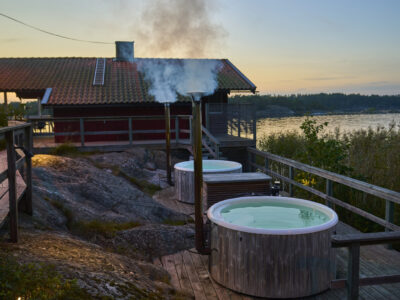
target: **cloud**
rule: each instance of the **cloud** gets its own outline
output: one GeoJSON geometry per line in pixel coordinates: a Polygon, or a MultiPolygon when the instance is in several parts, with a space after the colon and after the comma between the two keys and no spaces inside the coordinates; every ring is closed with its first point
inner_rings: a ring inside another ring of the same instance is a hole
{"type": "Polygon", "coordinates": [[[357,77],[353,76],[329,76],[323,77],[325,76],[321,76],[319,77],[315,77],[303,78],[303,80],[310,81],[325,81],[336,80],[349,79],[353,79],[357,77]]]}

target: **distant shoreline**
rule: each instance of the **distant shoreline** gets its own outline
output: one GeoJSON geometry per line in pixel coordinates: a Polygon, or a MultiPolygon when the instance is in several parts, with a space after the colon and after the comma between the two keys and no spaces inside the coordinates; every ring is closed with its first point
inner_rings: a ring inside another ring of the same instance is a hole
{"type": "Polygon", "coordinates": [[[363,109],[357,110],[323,111],[317,110],[319,111],[303,112],[295,112],[285,107],[281,106],[278,108],[276,107],[272,108],[268,107],[264,110],[257,110],[257,119],[268,118],[279,118],[292,117],[313,116],[317,116],[340,115],[365,115],[372,114],[370,115],[377,114],[395,114],[400,113],[400,109],[381,110],[363,109]]]}

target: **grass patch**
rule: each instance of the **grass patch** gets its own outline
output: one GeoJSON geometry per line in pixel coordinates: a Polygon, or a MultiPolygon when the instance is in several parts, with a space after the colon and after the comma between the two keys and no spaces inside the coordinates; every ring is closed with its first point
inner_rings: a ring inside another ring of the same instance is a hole
{"type": "Polygon", "coordinates": [[[71,227],[73,223],[73,214],[71,210],[65,207],[63,203],[59,201],[51,199],[47,197],[43,198],[50,203],[52,205],[63,213],[67,220],[67,221],[66,225],[68,229],[71,229],[71,227]]]}
{"type": "Polygon", "coordinates": [[[192,222],[189,221],[192,219],[188,220],[177,220],[167,219],[163,221],[163,224],[167,225],[176,226],[182,226],[192,222]]]}
{"type": "Polygon", "coordinates": [[[60,156],[64,155],[68,155],[75,154],[79,153],[78,148],[73,145],[70,143],[64,143],[52,149],[50,152],[51,155],[60,155],[60,156]]]}
{"type": "Polygon", "coordinates": [[[141,180],[130,176],[125,173],[122,171],[120,171],[121,176],[123,177],[139,188],[143,192],[152,196],[157,192],[161,190],[163,189],[160,186],[150,183],[145,180],[141,180]]]}
{"type": "Polygon", "coordinates": [[[37,264],[30,263],[28,264],[19,264],[13,257],[0,255],[0,299],[41,299],[45,300],[56,299],[95,299],[87,292],[78,286],[76,280],[65,280],[62,275],[58,273],[53,265],[37,264]]]}
{"type": "Polygon", "coordinates": [[[108,221],[108,222],[97,220],[86,221],[88,222],[80,221],[74,222],[71,229],[78,234],[89,238],[94,236],[99,235],[103,236],[107,238],[111,238],[115,237],[115,236],[118,231],[125,230],[140,226],[141,224],[137,222],[131,221],[133,222],[126,222],[122,223],[112,222],[108,221]]]}

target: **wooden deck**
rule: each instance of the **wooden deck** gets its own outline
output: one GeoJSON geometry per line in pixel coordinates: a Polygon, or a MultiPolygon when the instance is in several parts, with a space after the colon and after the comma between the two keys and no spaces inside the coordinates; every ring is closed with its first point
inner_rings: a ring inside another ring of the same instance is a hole
{"type": "MultiPolygon", "coordinates": [[[[184,291],[192,295],[197,299],[218,299],[222,300],[233,299],[259,299],[240,294],[227,289],[212,280],[208,271],[208,257],[197,254],[195,248],[170,255],[155,259],[154,263],[166,269],[171,276],[171,283],[176,289],[184,291]]],[[[360,277],[379,275],[385,275],[400,274],[400,252],[393,250],[389,250],[381,246],[367,246],[361,247],[360,273],[360,277]]],[[[360,287],[360,299],[400,299],[400,283],[375,286],[360,287]]],[[[193,205],[181,203],[174,198],[173,189],[169,189],[155,199],[170,208],[188,214],[192,214],[194,210],[193,205]]],[[[347,270],[347,249],[341,248],[337,250],[337,278],[345,278],[347,270]]],[[[346,289],[337,289],[327,291],[318,295],[306,298],[307,299],[346,299],[346,289]]],[[[357,233],[357,230],[345,224],[340,222],[337,227],[337,234],[353,233],[357,233]]]]}

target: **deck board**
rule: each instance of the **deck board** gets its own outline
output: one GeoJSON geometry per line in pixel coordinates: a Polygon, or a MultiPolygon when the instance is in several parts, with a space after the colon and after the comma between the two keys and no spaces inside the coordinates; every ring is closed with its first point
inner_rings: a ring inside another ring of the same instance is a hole
{"type": "MultiPolygon", "coordinates": [[[[234,292],[220,285],[213,280],[208,271],[208,256],[201,255],[197,254],[195,249],[191,249],[162,257],[161,262],[163,266],[171,275],[171,282],[175,288],[182,289],[191,294],[197,299],[217,299],[221,300],[236,299],[244,300],[259,299],[234,292]],[[171,263],[175,264],[175,269],[171,268],[171,263]],[[178,278],[174,280],[174,276],[178,278]]],[[[400,252],[388,249],[382,245],[361,247],[360,272],[361,277],[368,276],[400,274],[400,252]]],[[[391,300],[400,299],[400,283],[372,286],[360,287],[360,299],[380,299],[391,300]]],[[[173,189],[169,189],[161,192],[155,199],[164,205],[187,214],[194,211],[193,205],[182,203],[175,199],[173,189]]],[[[347,248],[339,248],[337,251],[337,278],[345,278],[347,271],[347,248]]],[[[329,290],[320,294],[306,298],[315,300],[346,299],[346,289],[337,289],[335,290],[329,290]]],[[[358,231],[346,224],[339,222],[337,229],[337,234],[357,233],[358,231]]]]}

